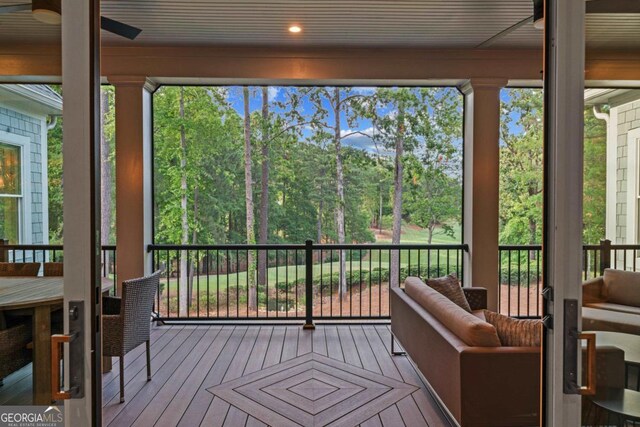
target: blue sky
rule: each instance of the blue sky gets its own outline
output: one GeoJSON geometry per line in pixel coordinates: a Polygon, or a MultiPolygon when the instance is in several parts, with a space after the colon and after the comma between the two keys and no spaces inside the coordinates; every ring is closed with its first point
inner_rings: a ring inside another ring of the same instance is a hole
{"type": "MultiPolygon", "coordinates": [[[[373,130],[373,125],[371,120],[361,118],[351,127],[347,124],[346,115],[343,111],[341,119],[342,133],[345,134],[357,131],[364,133],[365,135],[359,134],[355,134],[348,137],[343,140],[344,145],[363,150],[372,153],[378,153],[392,155],[391,151],[386,150],[378,144],[377,146],[371,137],[364,136],[372,134],[373,130]]],[[[297,87],[269,86],[269,99],[272,110],[276,111],[274,103],[279,102],[286,102],[288,91],[296,91],[297,87]]],[[[243,116],[243,96],[241,87],[229,87],[229,101],[239,115],[243,116]]],[[[250,94],[250,107],[252,112],[261,110],[262,102],[262,95],[259,87],[252,87],[250,94]]],[[[350,89],[350,93],[366,94],[370,94],[375,91],[375,87],[364,87],[354,87],[350,89]]],[[[311,114],[313,107],[311,103],[308,99],[304,98],[301,107],[304,112],[311,114]]],[[[331,126],[334,122],[334,117],[328,107],[329,115],[326,120],[331,126]]],[[[309,137],[311,134],[311,129],[303,129],[303,137],[309,137]]],[[[392,113],[390,110],[385,113],[392,113]]]]}

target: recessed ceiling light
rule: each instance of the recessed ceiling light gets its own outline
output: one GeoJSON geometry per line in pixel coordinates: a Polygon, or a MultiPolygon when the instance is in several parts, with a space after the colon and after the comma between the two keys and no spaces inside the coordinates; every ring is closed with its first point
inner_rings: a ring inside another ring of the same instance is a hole
{"type": "Polygon", "coordinates": [[[289,32],[294,33],[300,33],[302,30],[303,29],[299,26],[297,25],[293,25],[289,27],[289,32]]]}

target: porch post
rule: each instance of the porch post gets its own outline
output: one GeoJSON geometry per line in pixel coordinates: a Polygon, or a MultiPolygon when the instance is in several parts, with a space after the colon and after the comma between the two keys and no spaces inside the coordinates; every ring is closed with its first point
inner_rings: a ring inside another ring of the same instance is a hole
{"type": "Polygon", "coordinates": [[[499,158],[500,91],[507,83],[506,79],[499,78],[491,79],[470,79],[462,88],[465,97],[464,156],[464,199],[463,240],[469,247],[469,254],[464,258],[465,266],[464,286],[486,287],[488,291],[488,309],[497,311],[499,281],[498,266],[499,158]]]}
{"type": "MultiPolygon", "coordinates": [[[[147,245],[151,243],[152,205],[151,196],[152,192],[151,171],[152,162],[151,143],[152,122],[151,101],[153,87],[145,76],[109,76],[108,81],[115,86],[116,180],[116,247],[117,277],[119,282],[142,276],[149,273],[151,269],[151,258],[147,253],[147,245]]],[[[121,292],[120,285],[117,293],[121,292]]]]}

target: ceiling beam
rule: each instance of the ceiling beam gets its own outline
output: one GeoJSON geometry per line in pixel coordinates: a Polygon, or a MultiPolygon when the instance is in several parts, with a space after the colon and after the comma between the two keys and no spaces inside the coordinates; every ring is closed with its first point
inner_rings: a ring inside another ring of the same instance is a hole
{"type": "MultiPolygon", "coordinates": [[[[258,48],[208,47],[103,47],[102,76],[148,76],[158,83],[178,83],[237,84],[241,83],[302,84],[314,83],[343,84],[367,83],[374,84],[427,84],[434,82],[453,84],[473,78],[505,78],[511,81],[541,82],[542,55],[540,50],[464,49],[453,50],[401,49],[258,48]]],[[[24,45],[0,46],[0,82],[58,82],[60,73],[60,52],[58,46],[24,45]]],[[[620,51],[589,51],[586,57],[586,79],[591,82],[620,80],[640,82],[640,52],[620,51]]]]}

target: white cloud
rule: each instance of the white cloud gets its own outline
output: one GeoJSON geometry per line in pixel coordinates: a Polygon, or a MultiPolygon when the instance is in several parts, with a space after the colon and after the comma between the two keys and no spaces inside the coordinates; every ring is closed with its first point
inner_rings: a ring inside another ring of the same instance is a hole
{"type": "Polygon", "coordinates": [[[273,86],[269,86],[268,89],[268,95],[269,101],[272,101],[276,99],[280,93],[282,89],[283,88],[273,86]]]}
{"type": "Polygon", "coordinates": [[[376,88],[374,87],[353,87],[352,90],[354,92],[361,95],[373,95],[375,92],[376,88]]]}

